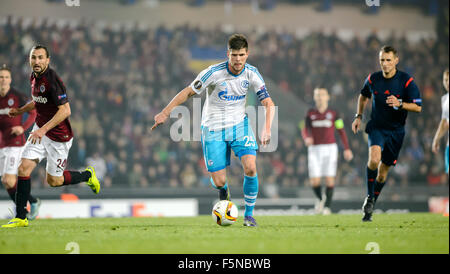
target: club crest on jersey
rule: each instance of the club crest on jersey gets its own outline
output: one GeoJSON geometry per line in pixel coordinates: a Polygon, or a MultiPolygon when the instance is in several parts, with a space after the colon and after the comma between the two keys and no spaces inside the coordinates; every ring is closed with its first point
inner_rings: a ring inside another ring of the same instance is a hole
{"type": "Polygon", "coordinates": [[[327,113],[326,115],[326,119],[327,119],[331,120],[333,116],[332,115],[331,113],[327,113]]]}
{"type": "Polygon", "coordinates": [[[10,98],[7,103],[8,103],[8,106],[12,106],[14,103],[14,99],[10,98]]]}
{"type": "Polygon", "coordinates": [[[245,89],[248,89],[249,85],[249,81],[248,80],[245,80],[241,81],[241,87],[245,89]]]}
{"type": "Polygon", "coordinates": [[[45,92],[46,89],[44,84],[42,84],[39,89],[41,93],[45,92]]]}

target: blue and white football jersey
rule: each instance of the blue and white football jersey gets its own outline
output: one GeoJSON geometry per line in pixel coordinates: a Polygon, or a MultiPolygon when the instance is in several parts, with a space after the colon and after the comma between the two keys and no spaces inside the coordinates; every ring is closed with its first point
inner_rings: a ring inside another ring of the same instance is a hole
{"type": "Polygon", "coordinates": [[[201,125],[211,130],[217,130],[231,127],[238,124],[244,120],[245,116],[245,112],[246,98],[248,91],[252,91],[256,93],[259,99],[262,100],[269,96],[266,90],[264,81],[256,67],[246,64],[243,70],[237,75],[233,74],[228,67],[228,61],[213,65],[202,71],[190,85],[193,90],[198,94],[200,94],[206,91],[206,100],[203,107],[201,125]]]}

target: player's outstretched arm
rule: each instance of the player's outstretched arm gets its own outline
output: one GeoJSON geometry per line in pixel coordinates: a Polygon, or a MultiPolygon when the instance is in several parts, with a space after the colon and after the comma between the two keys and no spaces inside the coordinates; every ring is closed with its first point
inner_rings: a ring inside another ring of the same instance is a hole
{"type": "Polygon", "coordinates": [[[439,142],[444,135],[448,132],[449,128],[449,124],[447,120],[443,119],[441,119],[439,126],[437,130],[433,139],[432,146],[432,151],[433,153],[437,153],[439,150],[439,142]]]}
{"type": "Polygon", "coordinates": [[[352,130],[355,135],[360,129],[362,116],[362,115],[367,104],[369,100],[369,98],[360,94],[358,99],[357,110],[357,114],[361,115],[360,116],[355,118],[352,124],[352,130]]]}
{"type": "Polygon", "coordinates": [[[178,93],[164,109],[154,117],[155,122],[151,129],[152,130],[153,130],[157,127],[165,122],[168,118],[172,110],[177,106],[184,103],[189,98],[195,95],[196,94],[194,90],[189,86],[188,86],[178,93]]]}
{"type": "Polygon", "coordinates": [[[30,101],[30,102],[19,108],[11,108],[8,114],[10,117],[14,117],[22,114],[26,112],[28,112],[35,109],[35,105],[34,101],[30,101]]]}

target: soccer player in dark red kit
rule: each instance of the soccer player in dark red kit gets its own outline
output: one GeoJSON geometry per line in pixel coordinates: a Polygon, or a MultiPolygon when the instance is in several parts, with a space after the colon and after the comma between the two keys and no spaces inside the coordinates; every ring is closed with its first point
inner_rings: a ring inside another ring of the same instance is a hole
{"type": "MultiPolygon", "coordinates": [[[[10,108],[16,108],[28,102],[26,96],[11,86],[12,78],[10,69],[4,65],[0,68],[0,174],[2,183],[6,189],[12,201],[15,203],[17,180],[17,172],[23,147],[25,143],[25,137],[24,132],[33,125],[36,115],[35,109],[30,111],[26,120],[22,122],[22,114],[12,118],[8,115],[10,108]]],[[[28,199],[30,206],[30,214],[26,217],[30,220],[35,219],[39,212],[40,200],[30,195],[28,199]]]]}
{"type": "Polygon", "coordinates": [[[362,220],[365,222],[372,221],[372,217],[374,206],[383,187],[390,167],[395,165],[402,145],[405,134],[405,124],[408,112],[421,112],[422,108],[422,102],[419,90],[413,78],[405,72],[398,70],[396,66],[399,62],[398,54],[396,49],[390,46],[383,46],[379,52],[379,60],[381,71],[370,74],[366,79],[358,99],[357,110],[354,120],[352,124],[352,129],[355,134],[360,130],[362,117],[365,107],[372,97],[372,108],[370,120],[366,126],[365,131],[368,135],[369,157],[366,170],[367,178],[367,191],[368,193],[363,205],[363,210],[364,214],[362,220]]]}
{"type": "Polygon", "coordinates": [[[1,227],[24,227],[28,226],[26,203],[30,193],[31,188],[30,175],[39,162],[45,158],[47,159],[46,172],[46,181],[51,187],[56,187],[84,182],[97,194],[100,190],[100,184],[95,175],[94,169],[90,166],[84,171],[65,171],[68,155],[73,139],[72,129],[68,118],[71,113],[65,86],[54,70],[49,67],[50,59],[48,48],[41,45],[36,45],[30,51],[29,62],[32,69],[30,80],[33,101],[19,108],[13,108],[9,111],[9,115],[14,117],[35,108],[37,113],[36,122],[30,134],[22,154],[22,160],[18,170],[18,181],[16,199],[16,217],[1,227]]]}
{"type": "Polygon", "coordinates": [[[353,154],[349,146],[348,139],[344,129],[344,125],[343,121],[335,110],[329,108],[328,105],[330,97],[326,88],[316,88],[314,91],[314,99],[316,107],[308,110],[305,120],[305,124],[302,130],[302,134],[305,144],[308,148],[308,167],[310,182],[314,192],[318,200],[315,206],[316,214],[321,214],[328,215],[332,213],[330,207],[334,190],[337,167],[338,155],[338,147],[335,136],[335,128],[338,132],[344,148],[344,159],[349,161],[353,158],[353,154]],[[324,177],[326,184],[326,188],[325,195],[322,195],[321,180],[324,177]]]}

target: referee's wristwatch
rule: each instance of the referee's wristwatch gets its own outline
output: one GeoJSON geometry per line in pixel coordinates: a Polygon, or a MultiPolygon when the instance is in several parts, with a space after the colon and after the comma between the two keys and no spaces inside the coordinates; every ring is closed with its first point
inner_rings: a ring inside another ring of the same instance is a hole
{"type": "Polygon", "coordinates": [[[357,119],[358,118],[362,120],[362,116],[364,115],[360,114],[356,113],[358,114],[355,114],[354,119],[357,119]]]}

